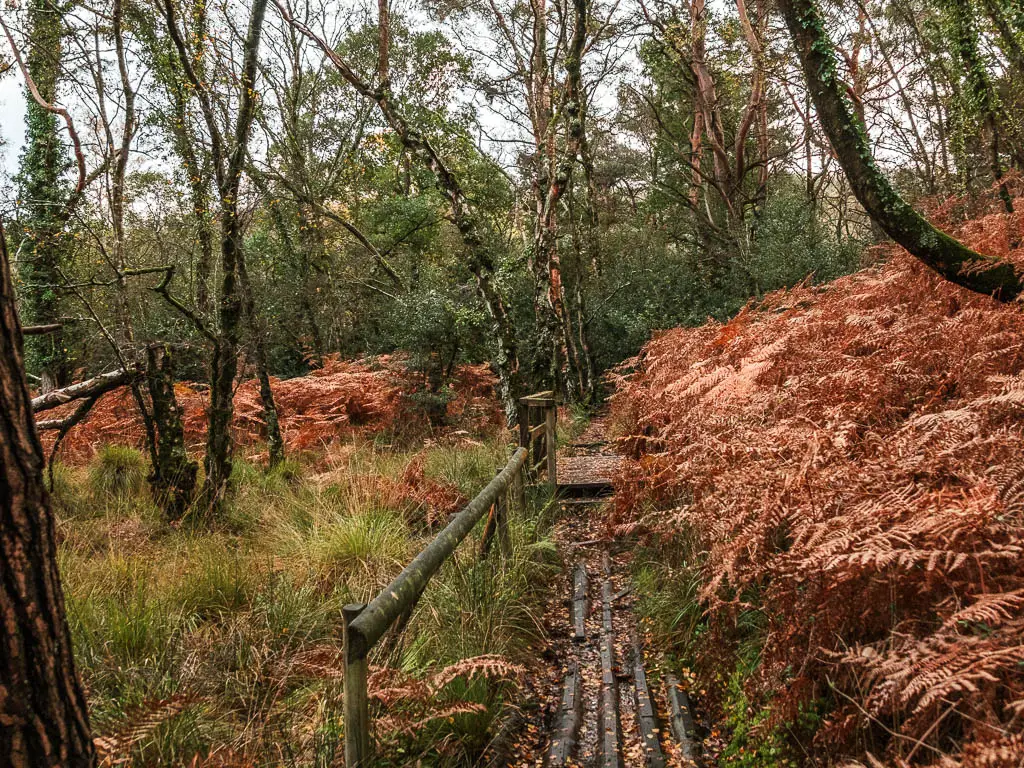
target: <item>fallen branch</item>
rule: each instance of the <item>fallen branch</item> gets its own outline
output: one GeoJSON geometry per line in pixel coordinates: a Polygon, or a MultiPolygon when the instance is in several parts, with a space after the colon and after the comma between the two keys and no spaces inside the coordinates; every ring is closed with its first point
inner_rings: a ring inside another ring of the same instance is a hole
{"type": "Polygon", "coordinates": [[[28,336],[47,335],[58,331],[64,326],[60,323],[52,323],[50,324],[23,326],[22,330],[23,336],[28,336]]]}
{"type": "Polygon", "coordinates": [[[136,370],[121,369],[105,373],[84,381],[76,383],[64,388],[53,390],[32,399],[32,413],[38,413],[52,409],[69,402],[85,398],[95,398],[109,391],[131,383],[140,377],[141,373],[136,370]]]}

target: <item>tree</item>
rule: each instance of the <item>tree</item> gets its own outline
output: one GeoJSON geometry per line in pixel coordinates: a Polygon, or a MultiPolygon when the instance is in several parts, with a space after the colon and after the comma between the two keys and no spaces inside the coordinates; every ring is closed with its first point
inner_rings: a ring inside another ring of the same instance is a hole
{"type": "MultiPolygon", "coordinates": [[[[196,94],[207,130],[220,206],[221,284],[218,299],[218,333],[206,332],[213,346],[210,376],[210,394],[205,467],[204,500],[210,512],[216,514],[221,511],[229,491],[233,448],[230,429],[234,411],[234,392],[240,334],[245,307],[240,272],[244,267],[243,234],[239,206],[242,176],[247,162],[248,145],[257,104],[255,85],[259,48],[267,0],[255,0],[251,8],[244,48],[237,113],[230,142],[223,134],[208,80],[203,80],[195,68],[182,31],[178,26],[174,0],[165,0],[163,7],[168,30],[177,55],[177,61],[196,94]]],[[[276,411],[269,388],[260,383],[265,408],[274,412],[273,418],[268,420],[268,427],[276,426],[276,411]]]]}
{"type": "MultiPolygon", "coordinates": [[[[520,386],[518,346],[508,307],[494,280],[498,243],[495,234],[489,230],[474,204],[467,195],[459,178],[435,147],[430,137],[407,119],[397,100],[385,82],[375,87],[363,77],[322,38],[294,16],[280,0],[274,0],[282,17],[298,31],[317,45],[332,63],[342,77],[362,96],[376,103],[383,118],[408,152],[419,159],[434,176],[439,191],[445,198],[467,254],[467,264],[475,279],[477,293],[491,318],[495,352],[492,362],[498,374],[500,395],[509,425],[518,421],[520,386]]],[[[381,39],[390,39],[390,29],[380,26],[381,39]]]]}
{"type": "Polygon", "coordinates": [[[88,768],[96,762],[83,688],[76,672],[57,564],[54,521],[43,479],[43,457],[33,420],[31,404],[24,369],[21,328],[16,306],[3,229],[0,225],[0,619],[5,630],[0,635],[0,753],[11,768],[88,768]]]}
{"type": "Polygon", "coordinates": [[[825,26],[825,22],[814,0],[779,0],[779,6],[792,39],[820,120],[856,197],[872,219],[896,242],[948,280],[970,289],[1005,301],[1014,299],[1024,288],[1013,264],[979,254],[934,227],[911,207],[896,191],[874,161],[865,125],[849,102],[836,65],[835,48],[825,26]]]}
{"type": "MultiPolygon", "coordinates": [[[[24,293],[22,311],[27,322],[42,324],[59,322],[61,316],[60,271],[68,259],[68,242],[64,232],[69,191],[62,177],[69,166],[59,133],[57,114],[39,102],[55,103],[61,72],[61,56],[64,21],[60,5],[49,0],[32,0],[28,7],[27,54],[25,58],[26,76],[32,80],[37,93],[32,93],[32,85],[26,85],[26,143],[20,161],[17,179],[21,208],[16,235],[19,277],[27,287],[24,293]]],[[[63,331],[32,339],[28,345],[29,364],[40,374],[43,390],[66,385],[71,372],[63,331]]]]}

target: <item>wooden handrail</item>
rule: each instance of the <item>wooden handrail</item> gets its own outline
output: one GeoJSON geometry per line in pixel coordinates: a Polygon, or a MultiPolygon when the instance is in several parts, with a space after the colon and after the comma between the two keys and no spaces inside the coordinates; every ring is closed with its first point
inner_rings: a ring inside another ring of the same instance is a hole
{"type": "Polygon", "coordinates": [[[494,503],[499,494],[508,488],[514,476],[525,464],[527,451],[519,447],[504,468],[406,567],[396,578],[375,597],[349,626],[348,660],[363,658],[405,609],[418,597],[429,580],[494,503]]]}
{"type": "Polygon", "coordinates": [[[370,729],[367,682],[368,669],[367,658],[370,651],[400,616],[412,610],[430,580],[484,515],[495,505],[500,548],[504,557],[508,557],[511,549],[504,504],[505,494],[512,483],[516,482],[517,501],[523,504],[521,476],[527,463],[528,449],[519,446],[502,470],[368,605],[350,604],[343,608],[345,673],[344,680],[344,747],[346,768],[367,768],[370,764],[370,729]]]}

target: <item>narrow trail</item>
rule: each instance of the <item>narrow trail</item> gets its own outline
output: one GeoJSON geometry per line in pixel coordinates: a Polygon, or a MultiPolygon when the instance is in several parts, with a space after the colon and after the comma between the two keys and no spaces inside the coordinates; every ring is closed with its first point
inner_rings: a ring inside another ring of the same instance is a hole
{"type": "Polygon", "coordinates": [[[546,653],[550,678],[540,684],[542,705],[528,724],[507,765],[588,768],[681,768],[698,764],[692,758],[696,744],[685,694],[676,688],[670,697],[682,701],[684,709],[673,714],[668,686],[651,673],[653,668],[638,628],[630,576],[632,543],[609,540],[602,525],[610,480],[621,459],[605,438],[605,421],[597,417],[574,443],[559,453],[559,481],[564,510],[553,534],[565,566],[553,589],[554,595],[544,620],[551,641],[546,653]]]}

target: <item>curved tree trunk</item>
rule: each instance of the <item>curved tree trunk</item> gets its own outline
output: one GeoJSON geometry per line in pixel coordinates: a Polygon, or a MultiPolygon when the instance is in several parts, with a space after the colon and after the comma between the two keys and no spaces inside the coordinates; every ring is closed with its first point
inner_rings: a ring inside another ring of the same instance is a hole
{"type": "Polygon", "coordinates": [[[874,162],[866,130],[847,100],[835,63],[835,50],[814,0],[779,0],[779,4],[800,60],[820,121],[857,198],[872,219],[896,242],[948,280],[974,291],[1005,300],[1013,300],[1024,287],[1014,267],[1008,262],[980,255],[934,227],[901,198],[874,162]]]}
{"type": "Polygon", "coordinates": [[[0,226],[0,620],[4,626],[0,635],[0,755],[11,768],[89,768],[96,763],[83,689],[75,669],[57,564],[53,517],[43,481],[43,453],[35,430],[24,368],[21,333],[2,230],[0,226]]]}

